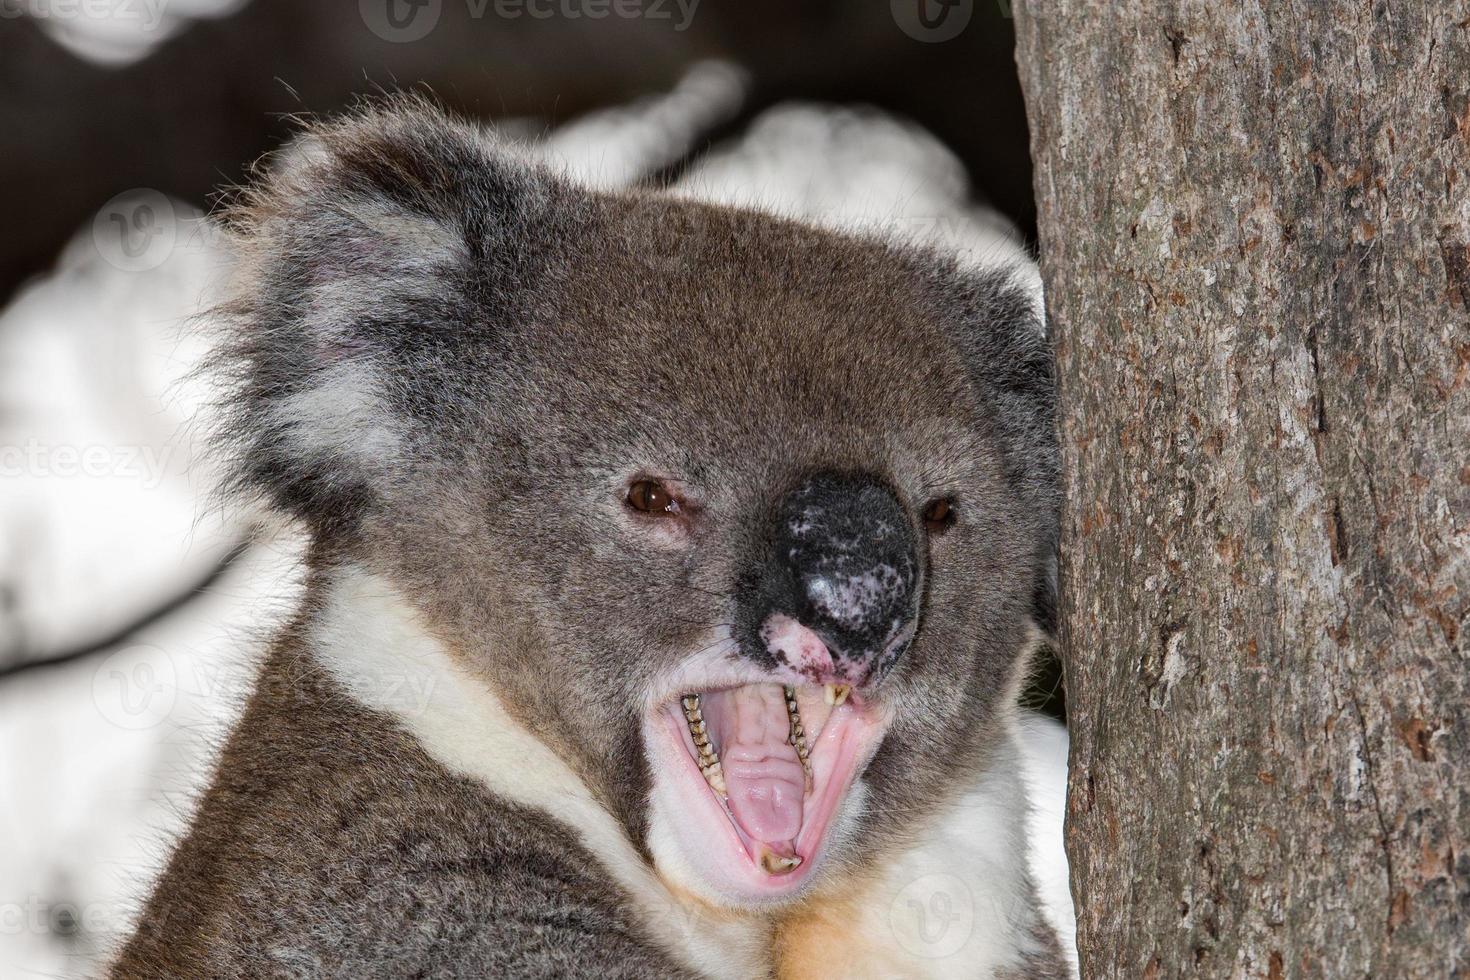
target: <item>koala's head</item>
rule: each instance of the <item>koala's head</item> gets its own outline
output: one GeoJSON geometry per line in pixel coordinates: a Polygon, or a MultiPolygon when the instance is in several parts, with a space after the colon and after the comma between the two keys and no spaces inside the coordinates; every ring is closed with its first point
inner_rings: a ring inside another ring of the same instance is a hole
{"type": "Polygon", "coordinates": [[[1003,739],[1018,662],[1047,593],[1057,482],[1050,361],[1034,293],[1015,270],[972,271],[921,249],[827,232],[759,213],[708,206],[655,192],[597,193],[573,186],[517,150],[415,102],[395,102],[309,132],[290,163],[263,181],[238,213],[244,269],[232,355],[241,375],[234,417],[244,480],[311,528],[322,552],[358,561],[397,583],[441,637],[523,724],[568,760],[660,873],[710,900],[745,906],[777,903],[907,837],[1003,739]]]}

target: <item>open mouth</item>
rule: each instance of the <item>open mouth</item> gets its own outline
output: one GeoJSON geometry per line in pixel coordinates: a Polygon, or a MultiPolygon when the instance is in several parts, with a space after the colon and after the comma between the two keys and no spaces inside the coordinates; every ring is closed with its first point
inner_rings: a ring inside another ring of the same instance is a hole
{"type": "Polygon", "coordinates": [[[672,750],[686,852],[712,882],[751,899],[781,897],[798,889],[820,861],[843,802],[882,734],[874,712],[852,688],[844,685],[790,685],[759,683],[684,694],[660,711],[672,750]]]}

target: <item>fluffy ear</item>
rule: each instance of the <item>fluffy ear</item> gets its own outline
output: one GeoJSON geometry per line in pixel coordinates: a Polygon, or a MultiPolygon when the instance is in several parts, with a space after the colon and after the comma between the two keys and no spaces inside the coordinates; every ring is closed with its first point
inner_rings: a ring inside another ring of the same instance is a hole
{"type": "Polygon", "coordinates": [[[1056,396],[1053,353],[1045,324],[1040,279],[1034,266],[1028,263],[983,269],[949,266],[937,273],[959,331],[959,343],[973,379],[989,405],[993,405],[996,431],[1006,457],[1007,475],[1037,518],[1038,534],[1033,618],[1047,635],[1055,631],[1060,488],[1060,462],[1056,426],[1056,396]]]}
{"type": "Polygon", "coordinates": [[[448,118],[421,98],[397,98],[307,131],[266,172],[228,215],[240,258],[219,361],[232,385],[223,434],[242,488],[262,494],[324,536],[340,531],[377,498],[385,476],[406,464],[415,426],[428,422],[449,395],[444,368],[464,368],[464,352],[511,313],[529,282],[536,279],[549,202],[565,188],[527,162],[523,152],[492,140],[483,130],[448,118]]]}

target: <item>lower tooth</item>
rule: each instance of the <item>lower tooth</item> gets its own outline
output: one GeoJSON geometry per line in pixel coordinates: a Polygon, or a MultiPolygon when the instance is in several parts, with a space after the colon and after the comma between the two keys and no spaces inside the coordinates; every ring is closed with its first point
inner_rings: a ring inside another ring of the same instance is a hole
{"type": "Polygon", "coordinates": [[[770,875],[780,875],[788,873],[800,866],[802,859],[798,856],[792,856],[788,857],[779,855],[768,849],[762,849],[760,863],[763,870],[770,875]]]}

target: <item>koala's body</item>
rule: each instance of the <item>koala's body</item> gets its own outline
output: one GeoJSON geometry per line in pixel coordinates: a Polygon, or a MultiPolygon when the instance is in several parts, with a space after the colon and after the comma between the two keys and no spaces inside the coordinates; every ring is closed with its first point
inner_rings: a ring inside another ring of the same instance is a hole
{"type": "Polygon", "coordinates": [[[1016,687],[1048,595],[1058,496],[1050,360],[1035,293],[1016,269],[969,270],[928,251],[646,191],[599,193],[577,187],[507,146],[416,101],[394,101],[311,131],[290,164],[264,179],[237,216],[242,265],[223,362],[233,380],[228,426],[243,488],[263,495],[312,534],[306,600],[273,649],[196,815],[113,969],[116,977],[394,976],[948,976],[1064,978],[1068,969],[1027,874],[1024,794],[1014,730],[1016,687]]]}

